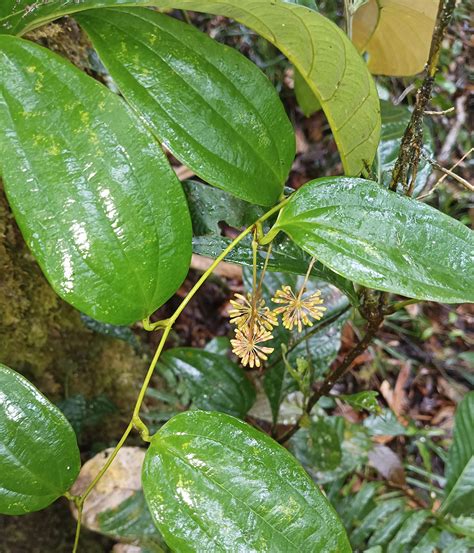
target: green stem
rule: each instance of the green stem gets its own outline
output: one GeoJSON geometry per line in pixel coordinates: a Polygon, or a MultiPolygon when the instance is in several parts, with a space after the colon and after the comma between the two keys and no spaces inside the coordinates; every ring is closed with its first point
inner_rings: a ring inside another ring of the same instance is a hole
{"type": "Polygon", "coordinates": [[[132,417],[120,440],[102,468],[81,496],[75,501],[78,512],[78,518],[73,553],[77,553],[80,533],[83,505],[88,496],[110,466],[125,442],[133,428],[137,428],[143,440],[150,442],[149,430],[140,418],[139,414],[152,376],[172,327],[188,304],[217,266],[233,249],[236,245],[256,228],[261,228],[261,224],[284,206],[290,198],[285,198],[237,236],[212,263],[195,284],[169,319],[151,324],[148,318],[144,322],[144,327],[153,330],[157,328],[163,328],[163,333],[155,353],[148,369],[134,408],[132,417]]]}

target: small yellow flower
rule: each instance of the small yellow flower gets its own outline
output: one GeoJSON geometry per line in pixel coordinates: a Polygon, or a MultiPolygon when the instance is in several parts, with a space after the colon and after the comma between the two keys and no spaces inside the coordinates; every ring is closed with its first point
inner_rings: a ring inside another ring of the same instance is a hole
{"type": "Polygon", "coordinates": [[[242,366],[261,367],[261,360],[267,360],[269,355],[274,351],[274,348],[258,345],[274,338],[265,328],[259,328],[255,326],[253,329],[249,327],[242,330],[238,329],[235,330],[235,339],[231,340],[233,351],[241,360],[242,366]]]}
{"type": "Polygon", "coordinates": [[[231,323],[236,324],[239,329],[243,329],[250,324],[253,316],[253,323],[271,331],[273,327],[278,325],[278,321],[276,316],[269,308],[265,306],[265,300],[258,297],[254,300],[252,294],[248,293],[246,297],[240,294],[234,294],[238,301],[232,300],[230,302],[233,308],[229,313],[231,323]],[[253,301],[255,301],[255,308],[253,307],[253,301]]]}
{"type": "Polygon", "coordinates": [[[277,291],[272,301],[278,304],[285,304],[281,307],[274,309],[274,314],[282,314],[282,321],[285,328],[292,330],[295,325],[300,333],[302,331],[303,325],[308,326],[312,326],[313,324],[309,317],[320,321],[326,308],[321,306],[323,302],[321,295],[321,291],[319,290],[304,298],[304,287],[296,296],[290,286],[286,285],[277,291]]]}

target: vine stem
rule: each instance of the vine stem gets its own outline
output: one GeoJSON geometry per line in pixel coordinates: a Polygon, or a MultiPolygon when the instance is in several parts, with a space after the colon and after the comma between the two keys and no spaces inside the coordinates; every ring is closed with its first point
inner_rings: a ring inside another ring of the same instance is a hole
{"type": "Polygon", "coordinates": [[[286,197],[238,235],[222,252],[202,275],[183,300],[169,319],[152,324],[146,319],[144,326],[147,330],[163,329],[163,333],[147,372],[139,393],[133,412],[132,417],[125,431],[104,465],[94,479],[80,496],[71,496],[77,508],[78,514],[74,546],[72,553],[77,553],[81,528],[83,506],[88,496],[108,469],[124,444],[129,435],[134,428],[138,430],[143,440],[149,443],[150,437],[148,429],[140,418],[139,413],[145,397],[146,392],[167,339],[175,322],[191,300],[219,264],[233,249],[239,242],[256,229],[261,228],[261,224],[277,212],[290,200],[286,197]]]}

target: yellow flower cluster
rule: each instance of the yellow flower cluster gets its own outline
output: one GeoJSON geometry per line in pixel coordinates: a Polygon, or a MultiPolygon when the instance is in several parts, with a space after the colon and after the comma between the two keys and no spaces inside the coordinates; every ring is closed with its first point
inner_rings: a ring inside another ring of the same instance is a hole
{"type": "Polygon", "coordinates": [[[236,325],[235,338],[231,340],[233,351],[241,360],[243,366],[260,367],[262,361],[266,361],[275,348],[261,345],[273,339],[271,332],[274,327],[278,325],[278,315],[282,315],[282,322],[284,327],[291,331],[295,326],[300,333],[304,326],[313,326],[311,319],[320,320],[326,308],[322,306],[323,302],[319,289],[304,298],[306,280],[296,295],[288,284],[276,291],[272,301],[280,306],[272,311],[265,303],[258,290],[245,296],[236,293],[235,299],[230,301],[232,308],[229,313],[231,323],[236,325]]]}

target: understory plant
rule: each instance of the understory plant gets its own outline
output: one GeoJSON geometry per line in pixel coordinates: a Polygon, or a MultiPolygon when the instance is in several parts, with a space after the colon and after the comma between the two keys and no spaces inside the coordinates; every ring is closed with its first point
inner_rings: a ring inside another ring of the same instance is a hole
{"type": "Polygon", "coordinates": [[[85,486],[80,487],[81,460],[74,430],[61,411],[15,370],[0,364],[0,513],[14,516],[43,509],[63,495],[73,503],[77,519],[76,552],[88,499],[108,477],[110,466],[128,454],[127,437],[137,431],[147,449],[138,453],[141,484],[119,504],[99,514],[93,529],[151,551],[248,551],[383,552],[468,551],[474,544],[474,396],[471,392],[459,404],[444,474],[433,484],[430,455],[444,455],[429,430],[401,424],[390,411],[382,411],[373,390],[338,396],[333,388],[369,345],[385,320],[409,304],[425,300],[446,303],[474,302],[474,236],[467,226],[416,198],[426,185],[432,144],[422,120],[431,94],[443,36],[454,8],[454,0],[414,2],[411,8],[423,15],[419,36],[420,48],[408,57],[404,48],[397,59],[388,58],[383,45],[394,9],[401,26],[391,40],[404,46],[410,18],[405,2],[345,1],[346,32],[318,12],[313,2],[285,2],[281,0],[140,0],[125,2],[118,0],[4,0],[0,8],[0,172],[11,210],[27,244],[53,289],[61,298],[97,322],[126,327],[141,321],[145,330],[162,333],[123,435],[95,469],[85,486]],[[227,47],[169,13],[173,9],[204,12],[233,18],[276,46],[293,65],[296,93],[305,114],[323,109],[340,154],[344,175],[315,179],[295,191],[284,188],[295,156],[295,131],[274,88],[263,72],[235,49],[227,47]],[[232,338],[212,340],[205,348],[165,348],[174,324],[223,259],[244,266],[244,291],[231,299],[232,338]],[[89,38],[109,87],[22,35],[64,15],[72,15],[89,38]],[[425,460],[426,494],[419,497],[387,471],[387,485],[363,478],[358,490],[353,487],[368,459],[375,467],[389,464],[391,454],[373,443],[376,435],[403,435],[425,460]],[[412,110],[379,101],[373,74],[414,75],[426,64],[425,75],[412,110]],[[193,252],[213,260],[168,319],[156,321],[152,314],[178,291],[188,272],[193,252]],[[344,323],[356,313],[365,320],[365,331],[343,358],[336,362],[344,323]],[[359,425],[330,414],[337,400],[369,415],[359,425]],[[180,183],[172,168],[165,150],[190,169],[197,179],[180,183]],[[158,390],[151,381],[157,370],[170,390],[158,390]],[[233,240],[221,233],[221,222],[237,230],[233,240]]]}

